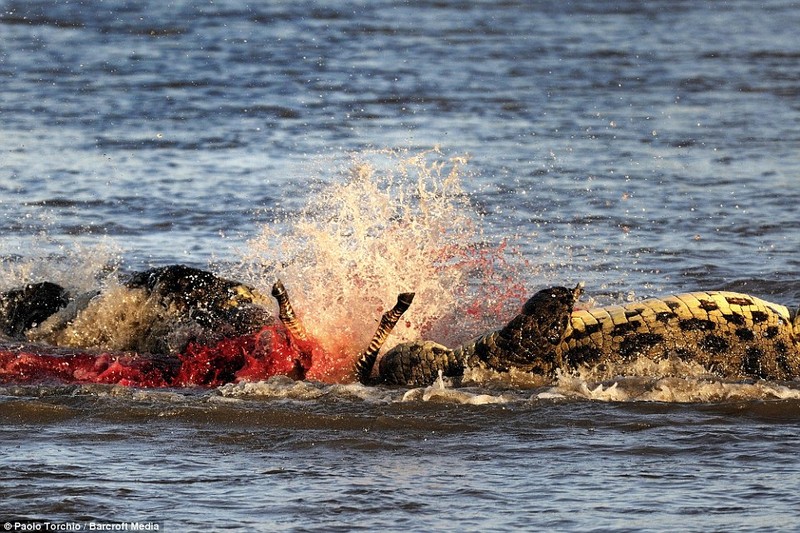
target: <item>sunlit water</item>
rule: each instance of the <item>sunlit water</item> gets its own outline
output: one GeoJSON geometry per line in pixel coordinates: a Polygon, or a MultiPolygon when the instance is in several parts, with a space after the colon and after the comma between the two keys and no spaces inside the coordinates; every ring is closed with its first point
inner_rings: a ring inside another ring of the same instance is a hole
{"type": "MultiPolygon", "coordinates": [[[[392,341],[423,336],[454,344],[507,320],[529,293],[545,285],[584,282],[599,304],[696,289],[737,289],[796,308],[800,303],[800,158],[799,8],[791,2],[659,3],[386,2],[252,3],[230,2],[0,2],[0,289],[45,278],[86,290],[121,272],[178,262],[207,267],[262,287],[282,277],[314,334],[336,352],[357,351],[398,291],[416,290],[417,299],[392,341]]],[[[644,378],[601,381],[563,375],[554,385],[526,376],[475,376],[460,390],[445,383],[414,390],[274,380],[205,390],[154,390],[105,386],[2,386],[0,397],[0,519],[160,521],[169,530],[423,530],[796,530],[800,525],[800,462],[797,458],[800,403],[798,383],[726,384],[689,371],[683,376],[646,366],[644,378]]]]}

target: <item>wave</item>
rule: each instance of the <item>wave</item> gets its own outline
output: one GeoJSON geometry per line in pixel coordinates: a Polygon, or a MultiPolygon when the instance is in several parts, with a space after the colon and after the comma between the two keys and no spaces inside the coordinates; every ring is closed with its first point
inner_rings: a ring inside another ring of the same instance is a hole
{"type": "Polygon", "coordinates": [[[82,28],[85,26],[84,22],[78,20],[55,18],[42,15],[18,15],[13,11],[9,11],[0,16],[0,24],[15,25],[38,26],[51,26],[57,28],[73,29],[82,28]]]}
{"type": "Polygon", "coordinates": [[[800,383],[775,383],[763,381],[746,383],[725,381],[708,377],[624,377],[599,383],[573,375],[562,375],[552,386],[537,386],[533,388],[520,388],[510,376],[505,382],[505,387],[500,388],[497,375],[489,387],[478,386],[474,383],[466,387],[457,387],[440,377],[432,386],[408,389],[404,388],[366,387],[358,384],[342,385],[329,385],[311,382],[294,382],[285,378],[274,378],[262,382],[227,384],[216,390],[221,396],[232,398],[258,398],[276,401],[321,402],[328,400],[376,403],[436,403],[460,405],[502,405],[528,407],[544,402],[561,401],[587,401],[630,403],[636,402],[713,404],[741,400],[747,401],[800,400],[800,383]]]}
{"type": "Polygon", "coordinates": [[[747,405],[755,406],[764,402],[797,405],[800,400],[800,383],[733,382],[701,377],[628,377],[602,382],[590,381],[574,375],[560,376],[556,384],[521,389],[507,382],[505,387],[499,387],[496,380],[491,386],[471,386],[457,387],[441,379],[429,387],[411,388],[368,387],[358,384],[328,384],[311,381],[295,381],[279,375],[263,381],[231,383],[212,389],[145,389],[115,385],[90,384],[76,385],[26,385],[8,384],[0,386],[0,420],[10,418],[23,422],[54,420],[72,417],[86,409],[103,411],[128,410],[128,417],[144,408],[140,415],[191,411],[195,416],[205,412],[225,410],[232,416],[239,411],[279,409],[308,409],[348,413],[369,412],[381,406],[408,406],[415,411],[428,404],[446,406],[497,406],[525,411],[556,403],[683,404],[702,406],[747,405]]]}

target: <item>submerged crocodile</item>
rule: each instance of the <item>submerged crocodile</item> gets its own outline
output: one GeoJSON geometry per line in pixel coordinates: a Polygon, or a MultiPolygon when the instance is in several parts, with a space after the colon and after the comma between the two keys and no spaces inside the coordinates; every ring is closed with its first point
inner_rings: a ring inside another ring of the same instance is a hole
{"type": "Polygon", "coordinates": [[[429,341],[400,344],[389,351],[378,362],[377,375],[373,376],[375,356],[367,350],[356,366],[357,378],[364,384],[430,385],[440,374],[451,377],[461,376],[466,368],[484,368],[502,372],[517,369],[545,376],[554,376],[557,370],[569,370],[611,363],[624,363],[643,357],[656,361],[672,358],[698,363],[711,373],[727,379],[752,379],[789,380],[800,377],[800,318],[785,307],[745,294],[723,291],[692,292],[621,305],[575,310],[575,304],[583,291],[583,283],[572,289],[555,287],[539,291],[525,303],[520,313],[501,329],[489,333],[454,349],[429,341]]]}
{"type": "Polygon", "coordinates": [[[0,293],[0,382],[30,383],[39,381],[88,382],[145,386],[214,386],[240,379],[264,379],[277,374],[303,380],[311,364],[316,348],[295,316],[284,287],[278,280],[271,293],[278,302],[280,323],[266,307],[270,302],[254,288],[206,271],[182,265],[171,265],[132,274],[118,284],[110,284],[107,290],[75,294],[52,282],[33,283],[0,293]]]}
{"type": "Polygon", "coordinates": [[[156,353],[177,353],[191,340],[203,339],[211,341],[252,332],[272,318],[264,306],[266,299],[250,287],[238,282],[219,277],[210,272],[182,265],[171,265],[131,274],[120,286],[111,287],[103,293],[94,291],[73,295],[64,287],[48,281],[29,284],[23,287],[0,293],[0,339],[23,340],[80,348],[95,348],[156,353]]]}

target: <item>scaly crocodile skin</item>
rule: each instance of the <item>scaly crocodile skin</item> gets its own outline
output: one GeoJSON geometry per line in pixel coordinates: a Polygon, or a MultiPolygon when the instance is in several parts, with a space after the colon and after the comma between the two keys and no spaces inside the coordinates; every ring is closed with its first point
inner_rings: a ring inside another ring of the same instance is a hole
{"type": "Polygon", "coordinates": [[[785,307],[745,294],[721,291],[695,292],[651,299],[624,305],[601,307],[585,310],[572,310],[581,290],[579,286],[573,290],[557,287],[540,291],[525,304],[523,311],[504,328],[490,333],[454,350],[432,342],[400,344],[379,360],[379,375],[382,382],[391,384],[420,385],[430,384],[441,372],[446,376],[461,376],[465,367],[480,367],[503,371],[515,368],[551,377],[557,369],[573,370],[583,366],[632,361],[642,356],[657,361],[667,357],[696,362],[718,376],[733,379],[755,378],[785,380],[800,377],[800,319],[785,307]]]}

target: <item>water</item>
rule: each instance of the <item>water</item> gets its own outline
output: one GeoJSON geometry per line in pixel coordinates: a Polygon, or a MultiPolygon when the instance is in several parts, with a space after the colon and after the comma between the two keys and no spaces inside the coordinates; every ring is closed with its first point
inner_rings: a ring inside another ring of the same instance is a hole
{"type": "MultiPolygon", "coordinates": [[[[43,277],[83,288],[98,286],[115,273],[178,262],[216,269],[267,287],[279,275],[329,347],[356,349],[396,292],[413,289],[419,294],[396,338],[431,337],[455,343],[505,319],[526,295],[544,285],[586,282],[587,292],[601,304],[696,289],[736,289],[794,307],[799,304],[800,82],[798,75],[800,8],[793,2],[484,2],[342,2],[249,4],[240,2],[0,2],[0,289],[43,277]]],[[[797,530],[799,465],[796,455],[800,402],[797,384],[728,384],[695,376],[661,375],[656,367],[649,378],[596,383],[565,375],[553,386],[522,376],[481,378],[472,387],[401,390],[280,380],[208,390],[153,390],[93,385],[4,386],[0,392],[0,517],[61,521],[160,521],[166,530],[402,530],[797,530]]]]}

